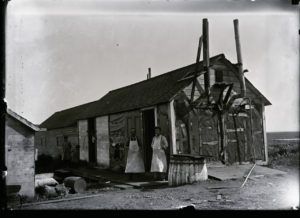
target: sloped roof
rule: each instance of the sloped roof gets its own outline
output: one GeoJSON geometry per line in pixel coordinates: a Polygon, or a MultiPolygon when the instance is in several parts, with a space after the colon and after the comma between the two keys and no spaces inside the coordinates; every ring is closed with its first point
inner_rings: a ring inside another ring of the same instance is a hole
{"type": "Polygon", "coordinates": [[[23,117],[19,115],[15,112],[10,109],[7,109],[7,114],[11,117],[17,120],[23,124],[24,125],[35,131],[39,131],[44,130],[42,129],[36,125],[32,123],[23,117]]]}
{"type": "MultiPolygon", "coordinates": [[[[159,104],[169,102],[172,97],[185,87],[191,83],[192,78],[183,80],[179,82],[177,81],[183,78],[186,74],[195,70],[195,64],[192,64],[157,76],[134,84],[110,91],[104,96],[98,100],[75,107],[60,111],[55,113],[42,123],[40,126],[49,129],[53,129],[76,125],[78,120],[111,114],[142,108],[159,104]]],[[[224,54],[221,54],[210,58],[211,65],[218,61],[225,58],[224,54]]],[[[203,68],[203,62],[200,62],[199,68],[200,72],[203,68]]]]}

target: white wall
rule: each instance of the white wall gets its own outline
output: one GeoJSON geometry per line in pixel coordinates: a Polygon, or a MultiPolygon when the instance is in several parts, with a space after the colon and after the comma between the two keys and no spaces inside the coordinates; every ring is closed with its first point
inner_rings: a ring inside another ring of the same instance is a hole
{"type": "Polygon", "coordinates": [[[96,118],[96,124],[97,144],[97,164],[102,168],[109,168],[110,163],[109,154],[109,145],[110,147],[109,138],[108,118],[108,116],[104,116],[96,118]]]}

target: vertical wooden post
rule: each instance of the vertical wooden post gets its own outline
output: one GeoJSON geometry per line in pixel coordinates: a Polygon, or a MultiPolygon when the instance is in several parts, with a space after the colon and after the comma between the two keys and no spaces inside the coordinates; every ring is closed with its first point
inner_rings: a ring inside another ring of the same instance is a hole
{"type": "Polygon", "coordinates": [[[197,80],[197,77],[200,59],[202,44],[202,35],[199,39],[199,41],[196,60],[195,70],[195,74],[194,79],[192,84],[191,97],[190,101],[193,102],[195,89],[196,84],[197,80]]]}
{"type": "Polygon", "coordinates": [[[154,114],[155,118],[154,116],[155,126],[158,126],[159,125],[158,121],[158,117],[159,113],[158,115],[158,109],[156,105],[154,108],[154,114]]]}
{"type": "Polygon", "coordinates": [[[169,108],[168,113],[169,111],[169,116],[171,132],[171,145],[170,154],[177,154],[176,143],[176,129],[175,122],[176,120],[174,108],[174,100],[172,100],[169,104],[169,108]]]}
{"type": "Polygon", "coordinates": [[[244,154],[245,161],[248,161],[249,157],[248,159],[248,145],[247,134],[247,130],[246,132],[247,128],[246,121],[244,118],[243,121],[244,135],[243,133],[244,137],[244,152],[245,156],[244,154]]]}
{"type": "Polygon", "coordinates": [[[0,168],[1,174],[0,183],[1,181],[0,188],[0,210],[6,210],[7,208],[6,180],[7,171],[6,162],[5,134],[7,106],[5,100],[5,95],[6,73],[6,41],[5,37],[6,27],[6,12],[8,1],[6,0],[1,0],[0,3],[0,59],[0,73],[1,77],[0,98],[0,168]]]}
{"type": "Polygon", "coordinates": [[[237,130],[237,126],[236,121],[235,114],[233,114],[233,121],[235,132],[235,134],[237,142],[236,141],[237,147],[237,153],[239,164],[241,164],[241,155],[240,146],[238,134],[237,130]]]}
{"type": "Polygon", "coordinates": [[[262,123],[263,139],[265,151],[265,164],[268,164],[268,146],[267,141],[266,126],[265,111],[265,107],[263,103],[262,102],[261,108],[262,106],[262,123]]]}
{"type": "Polygon", "coordinates": [[[218,115],[220,130],[221,149],[223,151],[223,155],[224,159],[223,159],[225,163],[226,164],[228,160],[227,155],[226,137],[225,135],[226,129],[225,122],[225,118],[223,113],[219,113],[218,115]]]}
{"type": "MultiPolygon", "coordinates": [[[[210,66],[209,53],[209,32],[208,19],[206,18],[204,19],[203,20],[203,28],[202,32],[203,36],[203,62],[204,70],[207,72],[204,74],[205,90],[208,97],[210,94],[210,89],[209,91],[210,85],[210,71],[209,64],[210,66]]],[[[209,97],[208,98],[209,100],[209,97]]]]}

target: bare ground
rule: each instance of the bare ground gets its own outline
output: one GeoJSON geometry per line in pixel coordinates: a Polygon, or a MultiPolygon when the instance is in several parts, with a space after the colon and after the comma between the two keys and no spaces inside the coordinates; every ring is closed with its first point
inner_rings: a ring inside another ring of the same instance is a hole
{"type": "Polygon", "coordinates": [[[69,195],[65,199],[77,197],[83,197],[88,196],[88,198],[75,199],[66,201],[28,205],[14,209],[29,210],[56,210],[83,209],[136,210],[169,210],[178,209],[185,206],[192,205],[199,210],[276,210],[280,209],[289,210],[293,207],[299,206],[299,145],[297,145],[297,152],[284,152],[278,155],[278,151],[270,149],[270,167],[287,172],[285,176],[266,176],[249,179],[243,188],[239,188],[245,179],[218,181],[210,179],[204,182],[176,187],[161,187],[153,189],[129,189],[121,190],[116,188],[99,186],[99,184],[90,184],[86,193],[69,195]],[[215,189],[211,187],[228,187],[226,188],[215,189]]]}
{"type": "Polygon", "coordinates": [[[207,210],[234,209],[240,210],[249,209],[268,209],[272,210],[277,209],[291,209],[292,206],[296,206],[290,199],[291,192],[295,194],[295,190],[289,191],[294,183],[299,184],[299,168],[288,166],[280,166],[281,170],[288,172],[286,176],[266,176],[249,180],[243,188],[239,188],[243,182],[243,179],[222,181],[210,180],[196,184],[186,185],[178,187],[170,187],[151,189],[129,189],[121,190],[109,188],[99,189],[90,189],[88,193],[82,194],[78,194],[75,196],[83,196],[97,193],[98,195],[90,198],[53,203],[34,205],[21,208],[26,210],[55,209],[109,209],[126,210],[130,209],[147,210],[155,210],[176,209],[193,204],[196,209],[207,210]],[[211,189],[211,187],[225,187],[231,188],[217,189],[211,189]]]}

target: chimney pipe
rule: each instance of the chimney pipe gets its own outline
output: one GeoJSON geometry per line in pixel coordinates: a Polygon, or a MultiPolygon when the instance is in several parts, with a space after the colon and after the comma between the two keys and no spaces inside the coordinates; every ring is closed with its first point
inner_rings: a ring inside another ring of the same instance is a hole
{"type": "Polygon", "coordinates": [[[246,90],[244,74],[243,69],[242,57],[241,52],[241,48],[239,36],[239,23],[238,19],[234,19],[234,26],[235,40],[236,44],[237,60],[238,63],[237,64],[238,66],[239,76],[241,91],[241,97],[245,97],[246,90]]]}
{"type": "Polygon", "coordinates": [[[151,77],[151,68],[148,68],[148,79],[152,78],[151,77]]]}
{"type": "Polygon", "coordinates": [[[203,61],[204,71],[206,71],[206,73],[204,75],[204,80],[205,90],[208,96],[209,96],[210,92],[209,87],[210,89],[210,75],[209,64],[210,66],[209,59],[209,27],[208,20],[209,19],[205,18],[203,20],[202,32],[203,36],[203,61]]]}

